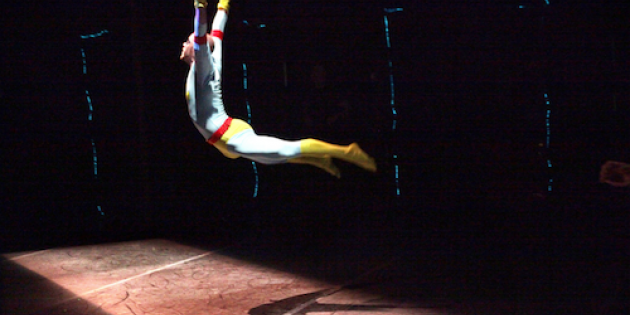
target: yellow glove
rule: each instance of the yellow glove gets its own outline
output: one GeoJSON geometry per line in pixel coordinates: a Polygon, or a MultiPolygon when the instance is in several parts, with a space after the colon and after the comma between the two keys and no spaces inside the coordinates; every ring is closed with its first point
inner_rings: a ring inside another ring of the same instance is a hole
{"type": "Polygon", "coordinates": [[[229,11],[230,3],[229,5],[230,0],[219,0],[219,2],[217,6],[218,9],[222,9],[226,11],[229,11]]]}
{"type": "Polygon", "coordinates": [[[194,0],[194,4],[195,8],[207,8],[208,4],[207,0],[194,0]]]}

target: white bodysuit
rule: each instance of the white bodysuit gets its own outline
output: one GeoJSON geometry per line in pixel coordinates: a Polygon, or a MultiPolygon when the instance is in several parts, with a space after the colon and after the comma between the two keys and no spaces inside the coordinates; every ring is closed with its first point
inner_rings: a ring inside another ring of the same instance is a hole
{"type": "MultiPolygon", "coordinates": [[[[227,20],[227,12],[218,9],[212,24],[214,47],[211,52],[208,43],[200,44],[194,43],[195,55],[195,60],[191,65],[186,84],[186,92],[189,114],[195,126],[208,142],[230,117],[224,109],[222,94],[222,36],[227,20]]],[[[223,138],[227,147],[228,155],[220,149],[220,143],[215,146],[227,156],[234,158],[240,156],[264,164],[273,164],[284,163],[301,155],[300,141],[290,141],[267,136],[257,135],[249,125],[241,120],[234,119],[228,131],[223,130],[219,133],[229,135],[228,139],[223,138]],[[236,128],[239,130],[230,130],[236,128]]]]}

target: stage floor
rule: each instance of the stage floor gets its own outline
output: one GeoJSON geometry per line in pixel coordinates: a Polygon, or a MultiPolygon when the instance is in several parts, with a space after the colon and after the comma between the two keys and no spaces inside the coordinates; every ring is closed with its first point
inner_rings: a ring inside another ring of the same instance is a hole
{"type": "Polygon", "coordinates": [[[484,271],[472,257],[459,258],[430,251],[405,255],[388,254],[384,251],[372,254],[339,251],[333,254],[315,250],[279,251],[249,244],[213,248],[162,239],[143,240],[4,254],[0,266],[2,274],[0,293],[0,314],[64,314],[68,315],[179,314],[323,315],[424,314],[438,315],[445,314],[542,314],[549,311],[543,288],[550,284],[538,284],[540,279],[528,279],[536,273],[517,275],[500,269],[505,265],[497,265],[498,270],[484,271]]]}

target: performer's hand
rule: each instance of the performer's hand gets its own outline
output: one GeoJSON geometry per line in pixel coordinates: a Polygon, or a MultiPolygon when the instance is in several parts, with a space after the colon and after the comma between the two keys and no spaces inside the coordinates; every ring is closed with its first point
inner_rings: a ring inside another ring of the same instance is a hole
{"type": "Polygon", "coordinates": [[[602,165],[599,178],[600,182],[609,184],[616,187],[624,187],[630,185],[630,164],[620,162],[612,161],[608,161],[602,165]]]}
{"type": "Polygon", "coordinates": [[[227,11],[229,11],[230,5],[230,0],[219,0],[218,5],[217,3],[217,8],[220,9],[227,11]]]}
{"type": "Polygon", "coordinates": [[[208,3],[207,0],[194,0],[194,4],[195,8],[206,8],[208,7],[208,3]]]}

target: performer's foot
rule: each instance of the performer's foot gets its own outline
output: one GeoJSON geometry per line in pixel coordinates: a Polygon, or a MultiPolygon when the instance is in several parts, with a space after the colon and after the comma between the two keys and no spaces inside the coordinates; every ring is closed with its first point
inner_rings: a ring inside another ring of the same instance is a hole
{"type": "Polygon", "coordinates": [[[341,176],[341,173],[337,166],[333,163],[333,159],[329,156],[327,155],[320,159],[321,161],[320,168],[321,168],[330,174],[338,178],[342,177],[341,176]]]}
{"type": "Polygon", "coordinates": [[[347,147],[346,152],[346,156],[345,160],[365,169],[372,172],[376,172],[377,168],[375,160],[362,150],[357,143],[352,143],[347,147]]]}
{"type": "Polygon", "coordinates": [[[353,143],[347,146],[337,145],[332,144],[319,140],[310,138],[302,140],[300,145],[302,156],[318,157],[329,156],[333,158],[337,158],[352,163],[369,171],[376,172],[377,167],[374,159],[364,152],[357,143],[353,143]]]}
{"type": "Polygon", "coordinates": [[[317,167],[338,178],[342,177],[340,171],[338,168],[333,162],[332,158],[328,155],[321,157],[314,157],[304,156],[288,160],[289,163],[300,164],[306,164],[311,165],[317,167]]]}

